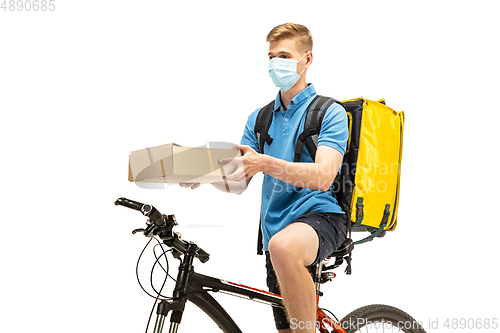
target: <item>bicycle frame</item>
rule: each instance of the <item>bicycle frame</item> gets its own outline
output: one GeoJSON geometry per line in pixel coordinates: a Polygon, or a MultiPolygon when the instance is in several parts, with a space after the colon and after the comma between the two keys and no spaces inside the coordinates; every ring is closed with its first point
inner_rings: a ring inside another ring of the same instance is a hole
{"type": "MultiPolygon", "coordinates": [[[[248,297],[248,299],[263,302],[278,307],[283,307],[282,297],[276,294],[231,282],[199,274],[193,271],[194,248],[196,245],[190,244],[184,257],[180,264],[172,301],[163,300],[157,307],[157,317],[154,330],[154,333],[162,333],[166,317],[171,311],[169,333],[176,333],[182,317],[186,302],[190,301],[207,314],[221,329],[224,333],[240,333],[242,332],[234,321],[221,305],[208,293],[211,292],[225,292],[234,295],[248,297]]],[[[330,332],[326,329],[329,327],[338,333],[345,333],[346,331],[334,320],[326,315],[322,310],[318,308],[317,313],[317,321],[318,329],[323,333],[330,332]]],[[[317,297],[317,303],[319,300],[319,283],[316,283],[317,297]]],[[[322,262],[317,269],[321,270],[322,262]]]]}
{"type": "MultiPolygon", "coordinates": [[[[211,296],[208,292],[224,292],[239,296],[243,296],[253,300],[264,302],[276,307],[283,307],[282,297],[276,294],[196,273],[193,269],[193,262],[196,257],[203,263],[209,260],[210,255],[198,247],[195,243],[182,240],[177,233],[172,232],[172,228],[178,224],[173,215],[163,215],[151,205],[146,205],[139,202],[127,199],[122,197],[115,201],[115,205],[119,205],[139,211],[149,218],[146,229],[135,229],[133,233],[141,232],[147,237],[158,236],[173,252],[174,257],[178,258],[184,256],[179,266],[176,282],[171,300],[162,300],[158,305],[154,333],[162,333],[166,318],[170,312],[170,326],[169,333],[177,333],[187,301],[191,302],[203,311],[226,333],[242,333],[235,322],[219,303],[211,296]]],[[[317,308],[317,318],[316,325],[321,333],[338,332],[336,333],[347,333],[336,321],[326,315],[321,309],[317,308]]],[[[316,292],[316,304],[318,305],[320,294],[320,284],[332,278],[328,275],[323,280],[323,265],[328,259],[318,264],[314,276],[314,280],[316,292]]]]}

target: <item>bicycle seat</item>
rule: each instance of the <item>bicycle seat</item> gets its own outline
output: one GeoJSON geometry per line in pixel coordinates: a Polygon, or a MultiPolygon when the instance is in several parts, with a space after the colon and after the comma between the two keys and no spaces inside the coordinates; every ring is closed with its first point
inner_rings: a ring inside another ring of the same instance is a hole
{"type": "Polygon", "coordinates": [[[352,239],[348,238],[340,245],[340,246],[337,250],[330,254],[327,258],[341,258],[348,254],[352,251],[354,247],[354,243],[352,239]]]}

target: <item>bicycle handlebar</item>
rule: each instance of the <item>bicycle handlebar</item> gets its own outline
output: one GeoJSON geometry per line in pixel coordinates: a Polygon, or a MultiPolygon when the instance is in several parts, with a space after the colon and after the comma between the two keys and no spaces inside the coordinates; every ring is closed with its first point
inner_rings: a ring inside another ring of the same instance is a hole
{"type": "Polygon", "coordinates": [[[200,260],[203,264],[209,260],[210,256],[207,252],[200,248],[195,244],[191,242],[186,242],[180,239],[178,235],[174,233],[173,237],[167,240],[165,240],[165,243],[169,246],[174,248],[185,254],[185,253],[189,252],[188,248],[190,245],[194,246],[194,256],[200,260]]]}
{"type": "Polygon", "coordinates": [[[160,230],[165,234],[160,236],[168,246],[175,248],[184,254],[188,252],[188,247],[190,246],[195,249],[194,256],[198,258],[203,263],[209,260],[210,255],[193,243],[181,240],[178,235],[172,232],[172,227],[178,224],[173,216],[174,215],[164,217],[156,208],[149,204],[145,204],[122,197],[115,201],[115,205],[119,205],[139,211],[145,216],[147,216],[153,224],[149,225],[146,230],[138,229],[138,231],[144,231],[146,235],[157,234],[152,230],[160,230]]]}

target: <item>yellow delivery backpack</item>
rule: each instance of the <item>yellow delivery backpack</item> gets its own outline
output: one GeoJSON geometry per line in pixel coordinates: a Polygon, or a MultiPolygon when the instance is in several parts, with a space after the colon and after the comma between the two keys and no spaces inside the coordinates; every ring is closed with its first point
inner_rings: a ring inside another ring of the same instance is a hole
{"type": "Polygon", "coordinates": [[[404,112],[398,112],[385,105],[385,100],[373,101],[362,98],[358,98],[342,102],[349,118],[349,138],[346,152],[341,170],[335,181],[334,191],[341,206],[350,215],[351,231],[369,231],[371,235],[357,242],[362,243],[384,235],[386,231],[393,231],[396,227],[399,196],[404,118],[404,112]]]}
{"type": "MultiPolygon", "coordinates": [[[[385,105],[385,100],[375,101],[359,98],[340,102],[328,97],[317,95],[307,109],[303,132],[299,136],[296,145],[294,162],[300,162],[301,150],[305,147],[314,161],[317,148],[317,142],[321,127],[322,120],[327,109],[334,103],[341,104],[345,109],[348,117],[349,137],[346,151],[341,169],[332,186],[332,195],[336,196],[339,203],[348,218],[349,234],[350,239],[350,231],[369,231],[370,235],[354,243],[363,243],[385,235],[386,231],[394,230],[397,223],[397,214],[399,195],[404,117],[404,112],[398,112],[385,105]]],[[[272,139],[267,132],[272,121],[273,101],[259,111],[254,130],[257,136],[261,154],[264,150],[264,143],[271,144],[272,139]]],[[[261,253],[261,234],[259,229],[258,253],[261,253]]]]}

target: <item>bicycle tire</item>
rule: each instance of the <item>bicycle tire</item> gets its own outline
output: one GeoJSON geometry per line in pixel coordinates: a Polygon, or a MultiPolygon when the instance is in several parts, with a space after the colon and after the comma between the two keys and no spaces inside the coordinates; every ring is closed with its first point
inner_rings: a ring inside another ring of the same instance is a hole
{"type": "Polygon", "coordinates": [[[347,314],[340,322],[343,328],[349,333],[361,332],[360,329],[364,327],[363,332],[387,332],[390,327],[397,328],[396,332],[415,333],[426,333],[422,326],[422,325],[407,313],[397,308],[391,306],[379,304],[375,304],[362,307],[347,314]]]}

